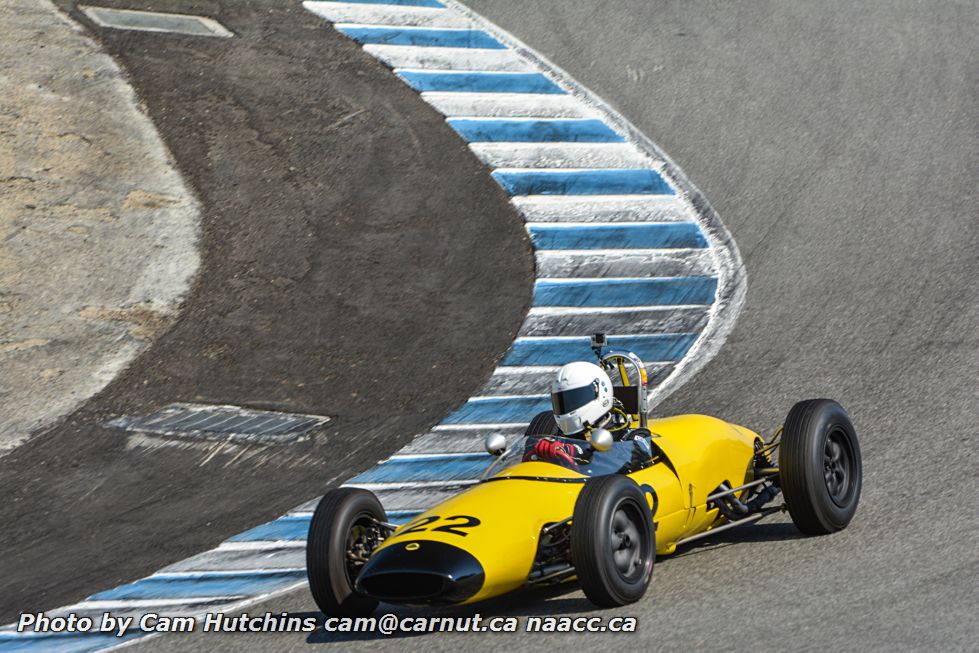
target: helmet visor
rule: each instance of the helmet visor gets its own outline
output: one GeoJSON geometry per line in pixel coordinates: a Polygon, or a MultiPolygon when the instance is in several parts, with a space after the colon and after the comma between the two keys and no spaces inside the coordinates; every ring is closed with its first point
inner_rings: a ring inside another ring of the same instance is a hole
{"type": "Polygon", "coordinates": [[[590,402],[598,398],[598,391],[596,382],[585,386],[552,393],[552,402],[553,410],[556,415],[562,415],[570,413],[584,406],[590,402]]]}

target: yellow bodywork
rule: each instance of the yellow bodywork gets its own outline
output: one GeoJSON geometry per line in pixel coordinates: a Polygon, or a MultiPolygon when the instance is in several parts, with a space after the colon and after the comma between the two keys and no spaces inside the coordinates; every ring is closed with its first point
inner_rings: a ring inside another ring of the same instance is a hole
{"type": "MultiPolygon", "coordinates": [[[[467,603],[503,594],[525,584],[537,554],[538,542],[543,526],[570,518],[586,475],[546,462],[521,462],[433,507],[398,529],[378,547],[375,553],[389,546],[410,542],[438,541],[464,549],[479,561],[486,575],[482,588],[467,603]],[[455,524],[467,524],[466,517],[478,519],[478,525],[454,528],[455,524]]],[[[707,508],[707,497],[723,482],[735,487],[750,480],[755,442],[762,439],[753,431],[710,417],[695,414],[650,420],[648,427],[653,434],[652,443],[661,451],[656,463],[629,475],[647,494],[656,527],[657,554],[672,554],[679,540],[710,529],[718,519],[717,508],[707,508]]]]}

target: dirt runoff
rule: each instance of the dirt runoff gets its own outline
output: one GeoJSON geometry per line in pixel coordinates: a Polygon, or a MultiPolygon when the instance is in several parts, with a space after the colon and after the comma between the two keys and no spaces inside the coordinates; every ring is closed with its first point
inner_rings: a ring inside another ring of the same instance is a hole
{"type": "Polygon", "coordinates": [[[46,0],[5,0],[0,6],[0,182],[0,405],[0,455],[25,440],[29,434],[68,413],[101,389],[171,323],[200,263],[195,244],[199,206],[171,163],[165,146],[114,61],[46,0]]]}

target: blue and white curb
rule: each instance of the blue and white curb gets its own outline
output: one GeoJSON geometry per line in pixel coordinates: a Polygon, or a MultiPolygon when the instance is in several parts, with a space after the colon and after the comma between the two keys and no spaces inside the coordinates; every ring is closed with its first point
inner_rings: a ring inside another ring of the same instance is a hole
{"type": "MultiPolygon", "coordinates": [[[[707,362],[721,346],[738,315],[746,288],[738,249],[711,207],[666,155],[632,125],[551,62],[453,0],[360,0],[352,2],[308,1],[303,4],[387,65],[438,111],[486,165],[524,219],[535,249],[537,277],[532,305],[516,339],[489,380],[475,396],[397,454],[345,483],[377,492],[392,521],[401,522],[476,481],[491,459],[481,450],[484,436],[495,431],[517,438],[533,415],[549,406],[547,382],[561,364],[592,357],[588,336],[599,331],[611,334],[611,345],[637,351],[651,370],[651,397],[654,405],[707,362]]],[[[316,498],[276,520],[229,538],[216,548],[176,563],[146,578],[99,593],[47,615],[145,614],[190,616],[236,609],[305,585],[305,536],[316,498]]],[[[92,651],[131,642],[100,635],[18,635],[9,626],[0,631],[0,650],[92,651]]]]}

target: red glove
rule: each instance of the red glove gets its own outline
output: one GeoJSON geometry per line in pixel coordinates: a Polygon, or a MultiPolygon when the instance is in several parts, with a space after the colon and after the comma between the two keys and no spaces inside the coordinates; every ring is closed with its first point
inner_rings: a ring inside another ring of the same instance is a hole
{"type": "Polygon", "coordinates": [[[574,458],[574,447],[570,444],[552,440],[542,439],[535,443],[533,452],[539,459],[546,460],[553,460],[563,462],[576,467],[576,462],[574,458]]]}

